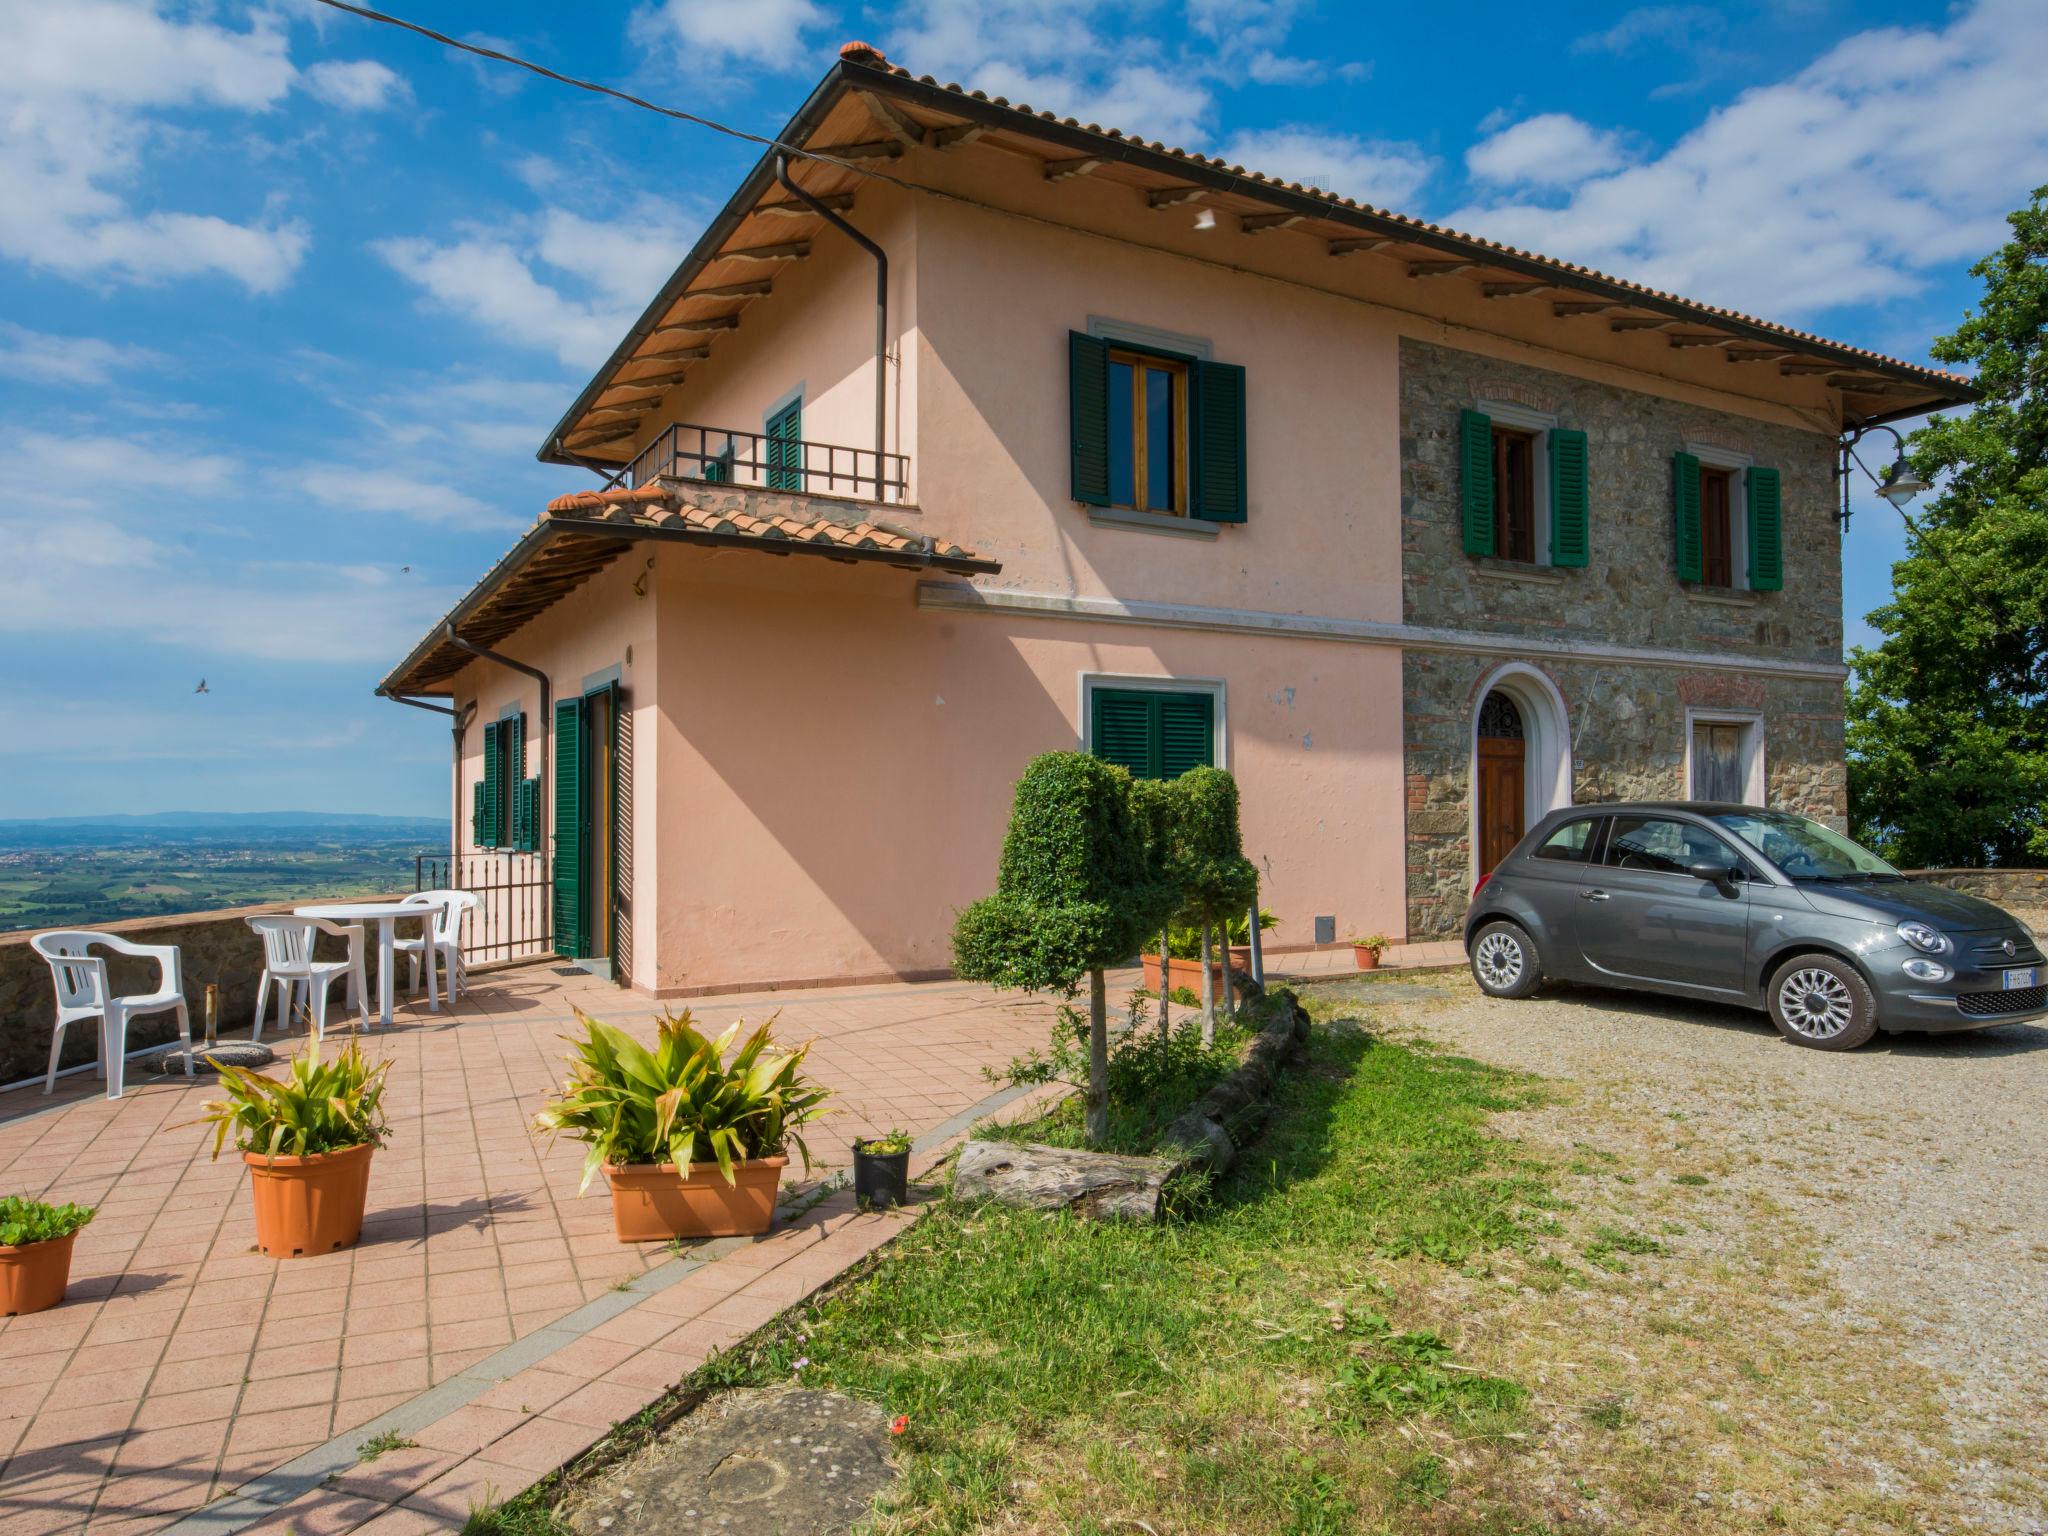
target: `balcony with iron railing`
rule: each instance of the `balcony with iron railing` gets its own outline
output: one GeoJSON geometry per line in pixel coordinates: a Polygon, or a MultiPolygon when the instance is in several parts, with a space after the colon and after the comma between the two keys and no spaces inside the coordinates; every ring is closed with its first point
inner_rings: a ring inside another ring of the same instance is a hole
{"type": "Polygon", "coordinates": [[[909,462],[906,455],[745,430],[678,422],[663,428],[628,466],[625,480],[636,488],[667,477],[789,493],[833,495],[890,504],[907,503],[909,462]]]}

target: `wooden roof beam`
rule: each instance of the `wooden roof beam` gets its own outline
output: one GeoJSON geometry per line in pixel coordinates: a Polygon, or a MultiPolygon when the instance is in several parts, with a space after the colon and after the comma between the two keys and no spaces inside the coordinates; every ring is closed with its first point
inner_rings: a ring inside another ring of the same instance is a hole
{"type": "Polygon", "coordinates": [[[1414,278],[1448,275],[1473,269],[1480,264],[1476,261],[1465,259],[1449,259],[1445,260],[1412,261],[1407,265],[1408,276],[1414,278]]]}
{"type": "Polygon", "coordinates": [[[1334,257],[1339,257],[1378,250],[1395,243],[1391,237],[1370,236],[1333,239],[1327,242],[1328,254],[1334,257]]]}
{"type": "Polygon", "coordinates": [[[1785,358],[1780,360],[1780,373],[1785,376],[1804,375],[1831,375],[1840,372],[1839,365],[1797,358],[1785,358]]]}
{"type": "Polygon", "coordinates": [[[684,299],[764,296],[772,292],[772,279],[763,278],[727,284],[690,289],[683,295],[684,299]]]}
{"type": "Polygon", "coordinates": [[[1492,299],[1523,296],[1543,291],[1551,287],[1549,282],[1538,280],[1507,280],[1487,282],[1482,285],[1482,292],[1485,297],[1492,299]]]}
{"type": "MultiPolygon", "coordinates": [[[[792,200],[781,200],[757,205],[753,211],[758,216],[791,218],[816,216],[815,210],[806,204],[792,200]]],[[[854,207],[854,194],[848,191],[818,195],[816,201],[830,211],[845,213],[854,207]]]]}
{"type": "Polygon", "coordinates": [[[868,159],[900,157],[904,153],[905,144],[893,139],[849,144],[814,147],[812,153],[842,160],[855,161],[868,159]]]}
{"type": "MultiPolygon", "coordinates": [[[[640,353],[621,365],[622,368],[651,363],[667,363],[705,360],[711,353],[708,345],[700,344],[640,353]]],[[[627,384],[642,382],[633,379],[619,378],[618,383],[627,384]]]]}
{"type": "Polygon", "coordinates": [[[1567,299],[1553,301],[1553,314],[1559,318],[1601,314],[1623,307],[1607,300],[1589,300],[1567,299]]]}
{"type": "Polygon", "coordinates": [[[1620,316],[1609,320],[1610,330],[1617,333],[1664,329],[1679,322],[1664,317],[1620,316]]]}
{"type": "Polygon", "coordinates": [[[1668,342],[1674,348],[1723,347],[1738,339],[1730,336],[1672,332],[1667,335],[1668,342]]]}
{"type": "Polygon", "coordinates": [[[1191,185],[1181,185],[1148,190],[1147,197],[1148,205],[1155,209],[1164,209],[1182,206],[1203,200],[1209,195],[1209,189],[1191,185]]]}
{"type": "Polygon", "coordinates": [[[1245,233],[1255,233],[1276,229],[1292,228],[1304,223],[1309,216],[1296,213],[1273,212],[1240,215],[1240,230],[1245,233]]]}
{"type": "Polygon", "coordinates": [[[883,130],[906,148],[922,147],[925,135],[925,128],[899,109],[893,102],[875,92],[862,90],[855,93],[862,104],[883,130]]]}
{"type": "Polygon", "coordinates": [[[1106,161],[1095,155],[1043,161],[1043,176],[1047,182],[1058,182],[1089,174],[1100,168],[1106,161]]]}
{"type": "MultiPolygon", "coordinates": [[[[681,369],[672,369],[667,372],[647,375],[621,380],[622,383],[638,386],[666,389],[685,381],[688,372],[681,369]]],[[[668,362],[671,355],[661,355],[643,360],[649,362],[668,362]]]]}
{"type": "Polygon", "coordinates": [[[927,129],[924,138],[926,147],[942,150],[973,142],[981,137],[987,130],[985,125],[974,123],[962,123],[927,129]]]}
{"type": "Polygon", "coordinates": [[[785,243],[723,250],[713,259],[717,261],[774,262],[804,259],[810,252],[810,243],[805,240],[785,243]]]}
{"type": "Polygon", "coordinates": [[[705,333],[736,330],[739,326],[741,318],[735,314],[665,322],[657,326],[649,333],[652,338],[684,333],[705,333]]]}

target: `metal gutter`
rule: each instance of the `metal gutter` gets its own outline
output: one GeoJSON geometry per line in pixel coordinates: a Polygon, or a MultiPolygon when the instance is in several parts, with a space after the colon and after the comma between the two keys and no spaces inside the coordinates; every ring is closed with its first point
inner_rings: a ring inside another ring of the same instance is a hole
{"type": "Polygon", "coordinates": [[[398,689],[395,683],[426,658],[441,642],[441,625],[461,623],[548,539],[551,524],[544,521],[537,523],[503,556],[411,651],[374,691],[379,696],[390,698],[400,693],[420,693],[415,689],[398,689]]]}
{"type": "MultiPolygon", "coordinates": [[[[536,846],[543,870],[549,869],[552,828],[547,814],[548,798],[551,788],[550,766],[552,729],[551,684],[548,673],[468,640],[457,634],[453,619],[444,621],[444,637],[447,642],[472,655],[534,678],[539,686],[540,735],[541,753],[539,783],[535,806],[536,846]]],[[[459,827],[459,794],[456,809],[459,827]]]]}
{"type": "MultiPolygon", "coordinates": [[[[476,712],[474,702],[457,709],[451,705],[444,705],[396,692],[386,692],[380,688],[379,694],[401,704],[449,716],[453,722],[451,729],[454,786],[459,786],[462,755],[467,725],[476,712]]],[[[450,851],[451,862],[460,858],[460,806],[458,793],[454,797],[450,833],[451,840],[450,851]]]]}

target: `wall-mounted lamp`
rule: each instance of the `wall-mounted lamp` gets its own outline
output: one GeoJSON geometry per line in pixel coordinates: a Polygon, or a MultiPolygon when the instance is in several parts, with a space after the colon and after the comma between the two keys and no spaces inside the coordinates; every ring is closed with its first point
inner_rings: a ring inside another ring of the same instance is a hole
{"type": "Polygon", "coordinates": [[[1885,425],[1859,426],[1841,437],[1840,458],[1834,474],[1841,485],[1841,507],[1834,515],[1845,535],[1850,520],[1852,483],[1849,477],[1851,465],[1862,472],[1879,494],[1903,514],[1908,503],[1931,486],[1912,467],[1906,457],[1904,441],[1896,429],[1885,425]],[[1872,431],[1885,432],[1894,438],[1895,458],[1880,477],[1872,473],[1855,452],[1856,445],[1872,431]]]}

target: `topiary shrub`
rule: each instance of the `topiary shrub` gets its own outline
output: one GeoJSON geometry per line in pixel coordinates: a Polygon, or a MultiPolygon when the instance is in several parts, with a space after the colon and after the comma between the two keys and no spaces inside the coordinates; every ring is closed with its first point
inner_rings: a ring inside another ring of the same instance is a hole
{"type": "Polygon", "coordinates": [[[1243,855],[1239,813],[1240,797],[1233,775],[1211,767],[1196,767],[1171,783],[1174,805],[1174,878],[1183,900],[1178,914],[1185,921],[1200,925],[1205,1040],[1214,1036],[1214,999],[1209,969],[1211,929],[1249,912],[1257,893],[1258,869],[1243,855]]]}
{"type": "Polygon", "coordinates": [[[954,970],[959,976],[1001,987],[1072,995],[1084,975],[1090,978],[1088,1125],[1092,1142],[1107,1136],[1107,1029],[1102,970],[1134,954],[1148,928],[1164,917],[1176,893],[1165,881],[1146,833],[1157,806],[1147,795],[1136,795],[1129,774],[1120,767],[1079,752],[1053,752],[1032,760],[1018,783],[1000,859],[996,891],[960,912],[953,935],[954,970]]]}

